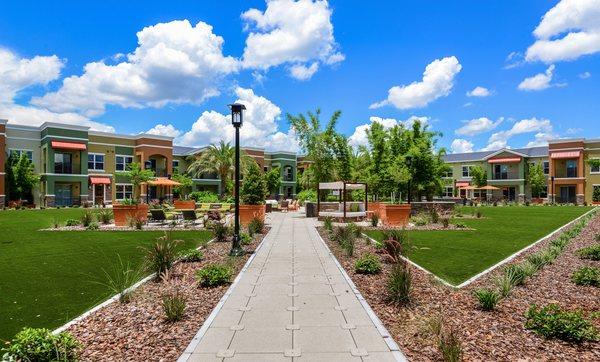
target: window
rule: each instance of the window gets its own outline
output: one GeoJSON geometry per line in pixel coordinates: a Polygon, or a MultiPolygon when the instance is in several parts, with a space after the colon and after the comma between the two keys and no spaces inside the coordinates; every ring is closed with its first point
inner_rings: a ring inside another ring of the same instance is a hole
{"type": "Polygon", "coordinates": [[[442,195],[444,197],[453,197],[454,187],[450,185],[451,186],[446,186],[443,188],[442,195]]]}
{"type": "Polygon", "coordinates": [[[128,165],[132,163],[133,161],[133,156],[116,155],[116,171],[127,171],[128,167],[128,165]]]}
{"type": "Polygon", "coordinates": [[[549,173],[549,161],[543,161],[543,171],[545,175],[548,175],[549,173]]]}
{"type": "Polygon", "coordinates": [[[33,161],[33,154],[32,150],[14,149],[10,149],[9,151],[9,155],[11,155],[15,157],[16,159],[20,159],[20,158],[22,154],[25,154],[30,161],[33,161]]]}
{"type": "Polygon", "coordinates": [[[496,164],[494,166],[494,179],[508,179],[508,165],[496,164]]]}
{"type": "Polygon", "coordinates": [[[178,173],[179,169],[179,160],[174,159],[173,161],[172,159],[172,163],[173,173],[178,173]]]}
{"type": "Polygon", "coordinates": [[[88,156],[88,170],[104,171],[104,154],[99,154],[89,153],[88,156]]]}
{"type": "Polygon", "coordinates": [[[449,169],[449,170],[444,172],[442,175],[442,177],[448,178],[452,178],[453,176],[453,169],[449,169]]]}
{"type": "Polygon", "coordinates": [[[567,178],[572,178],[577,177],[577,161],[573,160],[567,160],[566,164],[567,178]]]}
{"type": "Polygon", "coordinates": [[[117,184],[116,186],[115,184],[116,195],[115,195],[117,200],[130,199],[133,197],[133,186],[130,184],[117,184]]]}
{"type": "Polygon", "coordinates": [[[284,181],[293,181],[293,171],[291,166],[285,166],[284,169],[284,181]]]}
{"type": "Polygon", "coordinates": [[[263,170],[265,173],[268,172],[268,166],[264,166],[263,169],[263,170]]]}
{"type": "MultiPolygon", "coordinates": [[[[595,164],[597,165],[591,165],[590,168],[590,172],[593,173],[600,173],[600,164],[595,164]]],[[[600,162],[600,159],[596,158],[593,160],[597,160],[595,161],[600,162]]]]}
{"type": "Polygon", "coordinates": [[[72,174],[72,155],[68,153],[62,153],[58,152],[54,154],[54,172],[58,174],[72,174]]]}
{"type": "Polygon", "coordinates": [[[469,166],[462,166],[462,177],[469,178],[471,177],[470,173],[472,166],[468,165],[469,166]]]}

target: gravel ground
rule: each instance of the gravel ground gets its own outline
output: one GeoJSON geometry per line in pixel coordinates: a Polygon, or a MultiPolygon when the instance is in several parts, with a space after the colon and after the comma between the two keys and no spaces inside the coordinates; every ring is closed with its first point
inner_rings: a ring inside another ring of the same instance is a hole
{"type": "MultiPolygon", "coordinates": [[[[573,239],[554,263],[542,269],[522,286],[514,288],[510,296],[502,300],[494,312],[485,312],[478,309],[478,304],[472,293],[476,289],[493,285],[493,278],[502,272],[499,268],[459,291],[446,287],[424,272],[412,267],[413,283],[411,304],[402,308],[387,304],[385,284],[390,270],[390,264],[385,264],[381,275],[369,276],[354,273],[354,261],[366,252],[376,253],[375,247],[364,241],[357,241],[354,258],[347,257],[337,243],[330,241],[323,229],[318,230],[364,296],[410,360],[421,361],[440,360],[441,356],[435,341],[426,330],[426,321],[434,315],[442,315],[446,326],[458,334],[462,346],[463,358],[467,360],[545,360],[600,361],[600,342],[587,342],[580,344],[573,344],[557,340],[547,340],[524,328],[524,314],[531,304],[544,305],[554,302],[567,309],[582,308],[586,314],[593,311],[600,311],[600,288],[579,286],[570,281],[570,274],[581,266],[599,266],[597,261],[579,259],[575,253],[576,249],[596,243],[595,238],[600,232],[600,215],[596,215],[580,235],[573,239]]],[[[537,245],[518,257],[515,262],[521,261],[528,255],[546,246],[552,238],[537,245]]],[[[593,322],[600,329],[600,318],[593,322]]]]}
{"type": "Polygon", "coordinates": [[[195,271],[210,263],[232,262],[235,269],[232,281],[262,239],[263,235],[258,235],[252,244],[244,247],[248,252],[245,256],[232,261],[227,256],[231,243],[210,243],[204,251],[204,260],[200,262],[176,264],[170,272],[168,281],[150,281],[136,290],[132,301],[126,304],[113,303],[99,310],[67,329],[85,346],[81,357],[82,361],[176,361],[230,285],[211,288],[200,288],[194,277],[195,271]],[[162,296],[166,293],[177,290],[186,296],[187,302],[184,320],[170,323],[165,320],[162,308],[162,296]]]}

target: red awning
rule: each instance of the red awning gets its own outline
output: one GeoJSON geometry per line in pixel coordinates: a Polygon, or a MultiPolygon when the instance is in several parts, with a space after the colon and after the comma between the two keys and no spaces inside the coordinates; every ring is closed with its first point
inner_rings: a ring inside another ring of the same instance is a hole
{"type": "Polygon", "coordinates": [[[493,158],[488,160],[488,163],[495,163],[499,164],[510,163],[517,163],[521,161],[523,159],[520,157],[507,157],[505,158],[493,158]]]}
{"type": "Polygon", "coordinates": [[[90,177],[90,183],[93,184],[102,184],[107,185],[111,184],[110,178],[108,177],[90,177]]]}
{"type": "Polygon", "coordinates": [[[552,152],[550,156],[551,159],[568,159],[579,158],[581,154],[581,151],[577,150],[579,151],[574,151],[556,152],[552,152]]]}
{"type": "Polygon", "coordinates": [[[51,147],[55,149],[59,149],[78,150],[86,150],[86,144],[82,143],[66,142],[56,141],[52,141],[51,143],[51,147]]]}
{"type": "Polygon", "coordinates": [[[456,182],[456,185],[454,186],[459,187],[464,187],[469,186],[469,182],[456,182]]]}

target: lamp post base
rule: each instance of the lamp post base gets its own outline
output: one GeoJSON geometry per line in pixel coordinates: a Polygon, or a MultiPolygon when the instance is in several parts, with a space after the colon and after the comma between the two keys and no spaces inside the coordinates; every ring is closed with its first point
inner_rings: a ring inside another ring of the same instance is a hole
{"type": "Polygon", "coordinates": [[[245,250],[241,247],[241,239],[238,235],[234,235],[233,238],[232,247],[229,253],[229,256],[242,256],[245,254],[245,250]]]}

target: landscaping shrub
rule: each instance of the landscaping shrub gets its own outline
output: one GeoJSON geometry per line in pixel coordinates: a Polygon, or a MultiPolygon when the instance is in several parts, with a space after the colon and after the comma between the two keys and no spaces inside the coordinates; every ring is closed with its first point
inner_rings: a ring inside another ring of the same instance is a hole
{"type": "Polygon", "coordinates": [[[317,195],[315,190],[311,189],[309,190],[304,190],[300,191],[297,195],[298,203],[302,206],[304,205],[306,201],[310,201],[315,202],[317,201],[317,195]]]}
{"type": "Polygon", "coordinates": [[[252,219],[248,225],[248,231],[251,236],[255,234],[262,234],[264,231],[264,223],[260,218],[256,217],[252,219]]]}
{"type": "Polygon", "coordinates": [[[211,224],[211,228],[216,241],[219,242],[227,242],[231,232],[230,228],[219,222],[214,222],[211,224]]]}
{"type": "Polygon", "coordinates": [[[98,230],[99,230],[99,224],[96,222],[91,222],[87,227],[86,229],[91,231],[98,230]]]}
{"type": "Polygon", "coordinates": [[[492,311],[500,300],[499,296],[497,292],[489,289],[477,289],[474,293],[479,302],[481,308],[486,311],[492,311]]]}
{"type": "Polygon", "coordinates": [[[482,217],[482,212],[479,210],[477,210],[476,213],[476,218],[478,218],[478,219],[482,217]]]}
{"type": "Polygon", "coordinates": [[[526,277],[530,277],[532,276],[539,270],[536,265],[533,264],[528,261],[526,261],[521,264],[526,277]]]}
{"type": "Polygon", "coordinates": [[[530,307],[525,316],[527,320],[524,327],[533,331],[547,338],[556,338],[567,341],[579,343],[583,341],[596,341],[600,338],[598,332],[590,320],[586,319],[581,310],[569,311],[562,310],[557,304],[550,304],[540,309],[535,304],[530,307]]]}
{"type": "Polygon", "coordinates": [[[513,264],[506,267],[505,271],[505,275],[510,279],[513,286],[518,286],[523,284],[525,280],[526,276],[525,271],[524,271],[522,266],[518,264],[513,264]]]}
{"type": "Polygon", "coordinates": [[[348,239],[354,237],[354,234],[352,229],[346,227],[340,226],[333,229],[330,238],[331,240],[336,242],[341,245],[348,239]]]}
{"type": "Polygon", "coordinates": [[[87,228],[94,220],[94,213],[90,210],[85,210],[80,219],[82,225],[87,228]]]}
{"type": "Polygon", "coordinates": [[[571,279],[575,284],[580,285],[586,285],[591,286],[600,287],[600,269],[593,267],[588,267],[584,266],[579,268],[572,273],[571,279]]]}
{"type": "Polygon", "coordinates": [[[363,232],[363,228],[355,223],[352,222],[347,225],[347,228],[349,228],[350,233],[356,237],[357,238],[363,237],[362,236],[363,232]]]}
{"type": "Polygon", "coordinates": [[[162,297],[162,307],[165,314],[165,317],[168,322],[175,322],[183,319],[185,313],[186,303],[186,299],[184,295],[178,291],[174,292],[176,293],[167,294],[162,297]]]}
{"type": "Polygon", "coordinates": [[[379,274],[382,268],[379,259],[375,254],[368,253],[359,258],[355,263],[355,272],[361,274],[379,274]]]}
{"type": "Polygon", "coordinates": [[[406,255],[406,253],[409,248],[409,238],[407,230],[394,229],[390,229],[383,232],[383,247],[388,258],[393,262],[398,262],[401,260],[401,256],[406,255]]]}
{"type": "Polygon", "coordinates": [[[98,212],[98,216],[97,217],[99,221],[103,224],[110,224],[113,218],[113,214],[111,210],[107,209],[103,209],[98,212]]]}
{"type": "Polygon", "coordinates": [[[424,214],[420,214],[410,217],[410,222],[411,222],[417,226],[422,226],[427,225],[430,221],[429,216],[424,214]]]}
{"type": "Polygon", "coordinates": [[[59,228],[60,224],[58,218],[54,217],[56,218],[53,218],[53,224],[52,224],[55,229],[59,228]]]}
{"type": "Polygon", "coordinates": [[[197,202],[202,203],[215,203],[219,202],[219,198],[216,194],[209,191],[194,191],[189,194],[189,198],[192,199],[197,202]]]}
{"type": "Polygon", "coordinates": [[[372,227],[377,227],[379,223],[379,218],[380,218],[378,213],[373,213],[371,217],[370,222],[372,227]]]}
{"type": "Polygon", "coordinates": [[[180,260],[183,262],[197,262],[201,261],[204,257],[204,253],[200,250],[194,249],[187,249],[189,250],[182,251],[179,255],[180,260]]]}
{"type": "Polygon", "coordinates": [[[141,230],[142,230],[143,227],[145,223],[145,220],[139,216],[137,215],[135,215],[127,218],[128,226],[132,228],[132,229],[141,230]]]}
{"type": "Polygon", "coordinates": [[[5,354],[2,360],[11,361],[77,361],[81,350],[83,346],[68,332],[62,332],[55,335],[50,330],[43,328],[25,328],[18,332],[8,346],[2,350],[5,354]]]}
{"type": "Polygon", "coordinates": [[[75,219],[67,219],[65,223],[66,226],[78,226],[82,223],[79,220],[75,219]]]}
{"type": "Polygon", "coordinates": [[[406,262],[397,262],[393,267],[386,286],[389,300],[394,303],[399,304],[405,304],[410,301],[410,297],[412,281],[412,275],[406,262]]]}
{"type": "Polygon", "coordinates": [[[450,227],[449,226],[449,218],[445,217],[441,219],[443,227],[446,228],[450,227]]]}
{"type": "Polygon", "coordinates": [[[540,269],[548,263],[547,259],[546,258],[542,253],[538,251],[538,252],[532,254],[526,257],[526,261],[533,265],[534,266],[539,270],[540,269]]]}
{"type": "Polygon", "coordinates": [[[454,223],[455,227],[461,229],[467,228],[467,225],[465,223],[461,222],[458,222],[454,223]]]}
{"type": "Polygon", "coordinates": [[[333,218],[329,216],[326,216],[323,220],[323,224],[324,228],[328,231],[332,231],[333,227],[333,218]]]}
{"type": "Polygon", "coordinates": [[[252,238],[250,235],[250,234],[243,232],[240,233],[241,244],[244,245],[249,245],[251,244],[253,239],[252,238]]]}
{"type": "Polygon", "coordinates": [[[177,257],[176,250],[176,246],[182,241],[172,239],[172,231],[166,231],[163,236],[158,238],[156,243],[146,249],[146,261],[148,270],[155,273],[159,276],[163,273],[171,268],[177,257]]]}
{"type": "Polygon", "coordinates": [[[199,282],[201,286],[206,287],[213,287],[228,283],[230,280],[233,270],[229,266],[218,264],[212,264],[196,271],[196,278],[199,282]]]}
{"type": "Polygon", "coordinates": [[[438,346],[442,355],[443,360],[447,362],[457,362],[461,360],[462,348],[459,340],[457,336],[452,329],[449,331],[441,334],[438,341],[438,346]]]}
{"type": "Polygon", "coordinates": [[[132,296],[132,291],[128,290],[142,277],[142,272],[141,268],[133,268],[129,261],[124,262],[120,255],[117,255],[117,262],[113,264],[109,270],[102,268],[103,278],[93,281],[94,282],[103,286],[110,290],[113,293],[119,295],[119,301],[122,303],[126,303],[130,301],[132,296]]]}
{"type": "Polygon", "coordinates": [[[505,274],[494,279],[494,282],[502,298],[509,296],[514,286],[511,277],[505,274]]]}
{"type": "Polygon", "coordinates": [[[582,259],[600,260],[600,244],[598,244],[591,246],[582,248],[577,251],[577,252],[582,259]]]}

